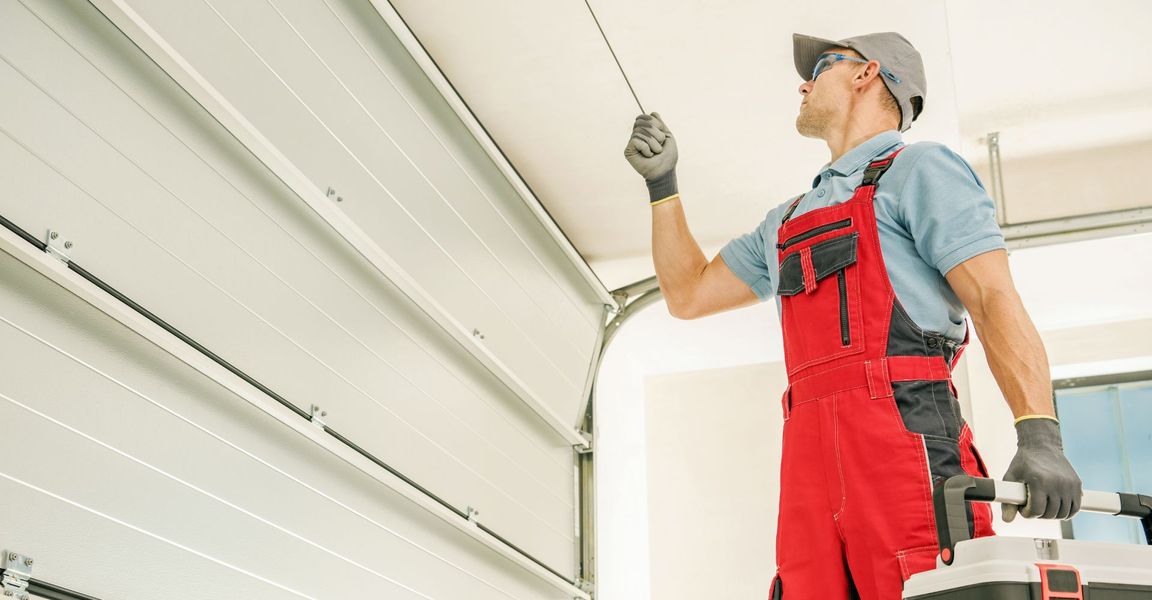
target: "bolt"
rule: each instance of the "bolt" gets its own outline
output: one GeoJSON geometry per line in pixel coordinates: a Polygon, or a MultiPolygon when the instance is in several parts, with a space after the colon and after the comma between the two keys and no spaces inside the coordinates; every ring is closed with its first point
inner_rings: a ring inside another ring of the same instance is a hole
{"type": "Polygon", "coordinates": [[[73,245],[74,244],[70,241],[66,241],[64,244],[64,247],[67,248],[71,248],[73,245]]]}
{"type": "Polygon", "coordinates": [[[342,197],[338,196],[336,199],[337,202],[342,202],[342,197]]]}
{"type": "Polygon", "coordinates": [[[327,415],[327,413],[326,411],[322,411],[321,413],[321,417],[323,417],[327,415]]]}
{"type": "Polygon", "coordinates": [[[14,596],[14,592],[10,590],[5,590],[4,595],[9,597],[14,596]]]}
{"type": "Polygon", "coordinates": [[[50,233],[50,238],[53,239],[57,239],[58,235],[58,232],[53,231],[51,232],[50,233]]]}
{"type": "Polygon", "coordinates": [[[31,558],[26,558],[24,562],[26,566],[30,566],[29,567],[33,565],[33,559],[31,558]]]}

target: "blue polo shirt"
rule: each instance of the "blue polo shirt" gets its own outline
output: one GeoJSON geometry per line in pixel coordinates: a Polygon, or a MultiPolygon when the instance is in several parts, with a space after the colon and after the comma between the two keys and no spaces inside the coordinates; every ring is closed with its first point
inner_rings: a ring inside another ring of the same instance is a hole
{"type": "MultiPolygon", "coordinates": [[[[897,297],[920,329],[941,333],[959,342],[964,336],[965,309],[943,276],[955,266],[979,254],[1006,247],[995,217],[995,205],[967,161],[940,143],[920,142],[906,147],[878,183],[874,201],[880,244],[888,273],[897,297]]],[[[774,295],[778,278],[777,232],[791,199],[772,209],[755,230],[731,241],[719,252],[728,267],[764,301],[774,295]]],[[[870,161],[887,155],[904,145],[899,132],[892,130],[878,134],[823,168],[813,182],[813,188],[804,195],[793,216],[850,200],[870,161]]]]}

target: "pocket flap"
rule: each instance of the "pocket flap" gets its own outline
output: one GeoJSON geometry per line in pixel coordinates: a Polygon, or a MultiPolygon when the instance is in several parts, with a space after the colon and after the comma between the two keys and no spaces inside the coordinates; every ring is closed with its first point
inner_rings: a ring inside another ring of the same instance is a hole
{"type": "MultiPolygon", "coordinates": [[[[811,247],[811,258],[816,282],[856,262],[857,258],[857,232],[820,242],[811,247]]],[[[802,292],[805,287],[800,252],[792,252],[780,264],[777,292],[778,296],[790,296],[802,292]]]]}

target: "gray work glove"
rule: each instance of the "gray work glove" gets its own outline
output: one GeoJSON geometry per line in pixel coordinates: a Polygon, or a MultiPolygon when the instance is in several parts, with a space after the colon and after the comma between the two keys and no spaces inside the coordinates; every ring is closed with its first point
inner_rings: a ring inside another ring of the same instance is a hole
{"type": "Polygon", "coordinates": [[[1012,522],[1018,511],[1025,517],[1068,519],[1079,510],[1083,493],[1081,480],[1063,453],[1062,443],[1058,422],[1049,418],[1025,419],[1017,423],[1018,450],[1003,478],[1004,481],[1023,482],[1027,489],[1027,504],[1022,507],[1002,503],[1002,515],[1005,522],[1012,522]]]}
{"type": "Polygon", "coordinates": [[[677,190],[675,167],[678,156],[676,141],[658,114],[654,112],[649,115],[641,115],[636,118],[632,134],[624,151],[624,155],[635,170],[645,178],[650,194],[650,202],[655,202],[676,194],[677,190]]]}

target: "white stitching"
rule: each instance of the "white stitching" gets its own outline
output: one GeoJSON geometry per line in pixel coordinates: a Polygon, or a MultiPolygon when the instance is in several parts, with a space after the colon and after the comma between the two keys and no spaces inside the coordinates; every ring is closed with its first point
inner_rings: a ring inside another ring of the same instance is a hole
{"type": "Polygon", "coordinates": [[[833,395],[832,405],[833,421],[833,437],[836,456],[837,470],[840,482],[841,498],[841,504],[839,509],[833,516],[834,520],[838,520],[840,515],[844,512],[846,505],[846,488],[844,479],[843,468],[841,460],[838,410],[839,406],[837,401],[838,395],[833,395]]]}

